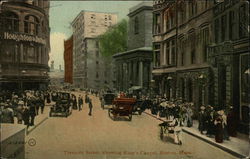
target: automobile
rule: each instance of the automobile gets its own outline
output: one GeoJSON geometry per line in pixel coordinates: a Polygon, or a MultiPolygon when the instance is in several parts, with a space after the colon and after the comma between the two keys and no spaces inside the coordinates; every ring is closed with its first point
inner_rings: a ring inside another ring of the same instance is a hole
{"type": "Polygon", "coordinates": [[[107,108],[111,108],[113,104],[113,101],[116,96],[117,95],[111,92],[107,92],[105,93],[104,93],[100,99],[101,101],[101,105],[102,109],[105,109],[107,106],[107,108]]]}
{"type": "Polygon", "coordinates": [[[70,93],[66,92],[57,92],[57,98],[56,102],[51,108],[49,114],[50,117],[56,116],[60,116],[67,117],[72,114],[72,108],[70,100],[70,93]]]}
{"type": "Polygon", "coordinates": [[[133,106],[136,102],[136,99],[134,98],[121,97],[119,98],[115,98],[113,102],[112,108],[110,108],[108,109],[108,113],[109,117],[113,119],[114,120],[115,120],[119,117],[125,117],[127,116],[129,121],[133,120],[132,119],[132,116],[133,106]]]}

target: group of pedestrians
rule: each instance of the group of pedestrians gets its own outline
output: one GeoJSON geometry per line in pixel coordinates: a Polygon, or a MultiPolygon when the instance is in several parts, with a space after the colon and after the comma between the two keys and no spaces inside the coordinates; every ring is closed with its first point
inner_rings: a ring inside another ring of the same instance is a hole
{"type": "Polygon", "coordinates": [[[200,107],[200,111],[198,116],[199,126],[198,128],[201,134],[207,133],[205,134],[209,137],[215,137],[215,141],[219,143],[222,143],[224,139],[225,140],[230,140],[229,136],[236,137],[237,133],[237,117],[233,110],[233,107],[231,106],[230,105],[228,109],[215,110],[215,108],[209,105],[210,106],[202,106],[200,107]]]}
{"type": "Polygon", "coordinates": [[[39,113],[44,114],[45,100],[48,99],[48,92],[40,91],[27,90],[23,92],[9,92],[9,91],[2,93],[0,93],[0,114],[1,118],[0,122],[3,123],[14,123],[14,119],[16,116],[17,120],[18,125],[19,124],[23,124],[23,123],[28,126],[26,127],[33,126],[34,126],[35,118],[39,113]]]}

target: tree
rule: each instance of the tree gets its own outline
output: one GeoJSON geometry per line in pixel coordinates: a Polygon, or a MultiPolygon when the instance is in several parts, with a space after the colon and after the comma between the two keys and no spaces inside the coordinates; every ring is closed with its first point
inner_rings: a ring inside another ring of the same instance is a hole
{"type": "Polygon", "coordinates": [[[106,32],[103,34],[99,36],[99,50],[101,54],[105,57],[110,57],[115,54],[121,52],[123,52],[127,50],[127,21],[124,19],[112,27],[106,32]]]}

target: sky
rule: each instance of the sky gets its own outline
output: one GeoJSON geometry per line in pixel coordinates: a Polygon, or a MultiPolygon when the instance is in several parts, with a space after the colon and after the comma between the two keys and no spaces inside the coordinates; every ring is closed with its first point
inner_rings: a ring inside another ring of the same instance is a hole
{"type": "Polygon", "coordinates": [[[117,13],[118,17],[118,22],[124,18],[128,18],[127,15],[129,13],[129,9],[134,6],[142,2],[140,1],[51,1],[50,4],[50,29],[51,27],[50,40],[51,48],[49,65],[52,60],[54,61],[55,69],[58,69],[60,64],[61,65],[63,70],[64,68],[64,62],[63,57],[64,47],[63,42],[64,44],[64,40],[68,39],[72,34],[72,29],[70,25],[74,18],[79,14],[81,10],[95,11],[104,12],[110,12],[117,13]]]}

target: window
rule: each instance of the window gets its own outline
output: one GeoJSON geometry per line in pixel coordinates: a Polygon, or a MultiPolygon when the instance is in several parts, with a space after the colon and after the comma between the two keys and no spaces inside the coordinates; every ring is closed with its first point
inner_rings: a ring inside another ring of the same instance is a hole
{"type": "Polygon", "coordinates": [[[99,78],[99,75],[97,71],[96,74],[96,78],[99,78]]]}
{"type": "Polygon", "coordinates": [[[165,59],[166,57],[165,61],[166,59],[166,64],[169,65],[170,63],[169,54],[170,56],[170,41],[166,42],[168,43],[165,43],[166,48],[165,51],[165,59]]]}
{"type": "Polygon", "coordinates": [[[235,23],[235,18],[234,11],[230,11],[229,14],[229,39],[232,40],[234,39],[234,35],[235,23]]]}
{"type": "Polygon", "coordinates": [[[239,37],[242,38],[247,36],[248,34],[249,21],[248,23],[247,21],[249,17],[247,17],[247,7],[245,3],[244,5],[240,6],[239,11],[239,37]]]}
{"type": "MultiPolygon", "coordinates": [[[[39,47],[37,46],[35,46],[31,43],[26,43],[25,45],[24,43],[23,54],[23,58],[24,62],[29,63],[37,63],[38,61],[38,56],[37,58],[39,51],[39,47]]],[[[44,52],[41,53],[44,54],[44,52]]]]}
{"type": "Polygon", "coordinates": [[[175,59],[175,52],[176,52],[175,48],[176,50],[175,45],[175,40],[172,40],[171,43],[171,56],[170,61],[171,59],[170,64],[173,65],[174,65],[176,60],[175,59]]]}
{"type": "Polygon", "coordinates": [[[19,19],[17,15],[15,13],[11,12],[5,12],[1,14],[0,15],[0,30],[9,31],[18,32],[19,30],[19,19]]]}
{"type": "Polygon", "coordinates": [[[156,67],[160,66],[160,45],[159,44],[155,44],[154,47],[154,66],[156,67]]]}
{"type": "Polygon", "coordinates": [[[99,65],[99,61],[96,61],[96,65],[99,65]]]}
{"type": "Polygon", "coordinates": [[[153,17],[153,22],[154,26],[153,24],[154,28],[154,33],[157,34],[161,33],[161,27],[160,23],[161,25],[160,20],[160,14],[155,14],[153,17]]]}
{"type": "Polygon", "coordinates": [[[34,16],[28,15],[30,16],[26,16],[25,18],[24,25],[24,29],[25,33],[28,33],[32,35],[38,35],[39,31],[39,23],[38,18],[37,18],[34,16]]]}
{"type": "Polygon", "coordinates": [[[207,49],[206,49],[209,43],[209,29],[207,26],[205,29],[204,27],[201,31],[201,39],[203,50],[202,49],[203,53],[203,61],[206,62],[207,60],[207,49]]]}
{"type": "Polygon", "coordinates": [[[191,53],[191,64],[195,64],[196,60],[196,57],[195,50],[192,50],[191,53]]]}
{"type": "Polygon", "coordinates": [[[138,17],[135,17],[134,22],[134,34],[138,34],[139,32],[139,21],[138,17]]]}
{"type": "Polygon", "coordinates": [[[96,51],[96,57],[99,57],[99,51],[96,51]]]}
{"type": "Polygon", "coordinates": [[[214,34],[215,38],[215,43],[218,43],[219,41],[220,28],[219,27],[220,23],[219,25],[219,19],[216,19],[214,25],[214,32],[215,30],[214,34]]]}
{"type": "Polygon", "coordinates": [[[112,16],[111,15],[108,16],[110,21],[111,19],[112,21],[112,16]]]}
{"type": "Polygon", "coordinates": [[[226,31],[227,33],[226,29],[227,31],[226,27],[227,27],[226,15],[225,15],[221,17],[221,41],[225,41],[226,31]]]}

